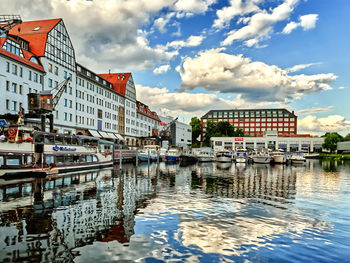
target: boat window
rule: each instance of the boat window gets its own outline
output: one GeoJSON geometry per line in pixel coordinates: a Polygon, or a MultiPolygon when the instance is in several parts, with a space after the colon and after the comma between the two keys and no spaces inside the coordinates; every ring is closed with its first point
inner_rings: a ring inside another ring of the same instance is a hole
{"type": "Polygon", "coordinates": [[[72,163],[73,161],[73,156],[72,155],[68,155],[66,156],[65,157],[65,163],[72,163]]]}
{"type": "Polygon", "coordinates": [[[54,156],[52,155],[46,155],[45,158],[46,165],[47,163],[48,165],[52,163],[54,163],[54,156]]]}
{"type": "Polygon", "coordinates": [[[78,163],[79,161],[79,155],[74,155],[73,158],[73,163],[78,163]]]}
{"type": "Polygon", "coordinates": [[[50,135],[45,135],[45,136],[44,140],[45,144],[54,144],[54,136],[50,135]]]}
{"type": "Polygon", "coordinates": [[[32,163],[32,156],[30,155],[23,155],[22,158],[22,163],[23,165],[27,165],[32,163]]]}
{"type": "Polygon", "coordinates": [[[4,165],[4,157],[2,156],[0,156],[0,166],[4,165]]]}
{"type": "Polygon", "coordinates": [[[64,163],[64,155],[60,156],[56,156],[56,163],[64,163]]]}
{"type": "Polygon", "coordinates": [[[91,155],[87,155],[86,158],[86,162],[92,162],[92,156],[91,155]]]}
{"type": "Polygon", "coordinates": [[[98,160],[96,156],[94,154],[93,158],[93,162],[97,162],[98,160]]]}
{"type": "Polygon", "coordinates": [[[63,145],[63,138],[65,137],[58,135],[56,135],[55,138],[55,144],[58,145],[63,145]]]}
{"type": "Polygon", "coordinates": [[[80,157],[80,162],[81,162],[85,163],[87,158],[87,156],[83,155],[81,156],[80,157]]]}
{"type": "Polygon", "coordinates": [[[6,164],[9,165],[20,165],[20,156],[10,155],[9,154],[6,158],[6,164]]]}

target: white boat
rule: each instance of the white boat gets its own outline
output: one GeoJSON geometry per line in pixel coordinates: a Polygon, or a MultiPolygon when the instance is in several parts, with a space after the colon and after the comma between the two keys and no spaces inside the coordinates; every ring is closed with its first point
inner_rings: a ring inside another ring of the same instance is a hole
{"type": "Polygon", "coordinates": [[[256,163],[262,164],[266,164],[270,163],[271,159],[271,155],[270,157],[269,153],[265,152],[256,152],[256,153],[252,155],[253,162],[256,163]]]}
{"type": "Polygon", "coordinates": [[[5,139],[0,140],[0,177],[4,176],[9,179],[20,176],[44,176],[50,174],[105,167],[113,165],[113,142],[105,141],[94,137],[59,134],[29,130],[29,128],[15,126],[8,129],[5,139]]]}
{"type": "Polygon", "coordinates": [[[140,160],[141,161],[147,162],[149,159],[152,163],[152,161],[157,161],[158,159],[158,155],[159,155],[158,151],[160,147],[157,145],[146,145],[148,146],[144,146],[144,148],[138,150],[138,157],[140,160]]]}
{"type": "Polygon", "coordinates": [[[177,148],[172,148],[168,150],[166,155],[165,157],[166,161],[178,161],[180,160],[180,156],[182,152],[177,148]]]}
{"type": "Polygon", "coordinates": [[[285,155],[283,150],[276,150],[278,151],[273,151],[271,154],[272,162],[274,163],[283,164],[287,162],[287,159],[285,155]]]}
{"type": "Polygon", "coordinates": [[[194,148],[193,151],[194,152],[194,156],[197,157],[199,162],[211,162],[215,156],[215,154],[212,148],[208,147],[203,147],[199,148],[194,148]]]}
{"type": "Polygon", "coordinates": [[[225,162],[227,163],[232,162],[232,153],[229,151],[220,151],[216,153],[216,161],[219,162],[225,163],[225,162]]]}
{"type": "Polygon", "coordinates": [[[290,158],[290,160],[292,163],[293,164],[301,164],[305,162],[306,162],[306,160],[303,155],[299,152],[296,152],[292,154],[290,158]]]}
{"type": "Polygon", "coordinates": [[[238,163],[246,163],[248,160],[248,154],[246,150],[244,149],[238,149],[235,154],[234,158],[237,164],[238,163]]]}
{"type": "Polygon", "coordinates": [[[165,157],[167,153],[167,149],[165,148],[160,148],[159,153],[159,157],[161,160],[165,159],[165,157]]]}

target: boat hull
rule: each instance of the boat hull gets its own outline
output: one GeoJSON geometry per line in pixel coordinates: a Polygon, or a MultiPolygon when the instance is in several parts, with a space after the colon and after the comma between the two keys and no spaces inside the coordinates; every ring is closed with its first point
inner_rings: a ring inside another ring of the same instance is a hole
{"type": "Polygon", "coordinates": [[[232,158],[227,156],[221,156],[217,157],[217,161],[216,159],[217,162],[228,163],[232,162],[232,158]]]}
{"type": "Polygon", "coordinates": [[[173,161],[171,162],[175,161],[179,161],[180,160],[180,156],[165,156],[165,160],[168,161],[173,161]]]}
{"type": "Polygon", "coordinates": [[[246,163],[247,162],[247,158],[245,157],[236,157],[235,161],[237,162],[235,163],[246,163]]]}
{"type": "Polygon", "coordinates": [[[287,163],[285,162],[287,161],[285,157],[286,156],[281,155],[279,155],[271,157],[273,158],[273,162],[279,164],[287,163]]]}
{"type": "Polygon", "coordinates": [[[253,162],[255,163],[266,164],[270,163],[270,156],[254,156],[253,158],[253,162]]]}

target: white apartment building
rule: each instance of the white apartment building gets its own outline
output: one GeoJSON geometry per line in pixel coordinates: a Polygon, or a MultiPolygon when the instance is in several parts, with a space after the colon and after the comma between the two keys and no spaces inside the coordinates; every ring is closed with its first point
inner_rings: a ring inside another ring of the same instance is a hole
{"type": "Polygon", "coordinates": [[[129,145],[136,145],[137,137],[151,136],[153,128],[157,126],[157,121],[152,117],[137,115],[136,89],[131,73],[119,73],[97,74],[76,62],[75,51],[67,30],[62,19],[52,19],[24,22],[12,28],[7,35],[0,36],[0,87],[4,95],[4,103],[0,107],[0,114],[17,114],[21,106],[27,112],[28,103],[27,98],[27,93],[38,93],[45,90],[50,90],[54,95],[57,91],[56,87],[66,79],[70,79],[53,113],[54,117],[54,128],[57,133],[65,133],[90,135],[113,139],[125,139],[129,145]],[[148,123],[147,129],[140,129],[142,121],[142,128],[148,123]]]}
{"type": "Polygon", "coordinates": [[[137,101],[137,107],[136,134],[140,137],[149,137],[153,135],[158,135],[159,128],[160,124],[160,120],[156,112],[152,112],[147,105],[146,105],[141,102],[137,101]]]}

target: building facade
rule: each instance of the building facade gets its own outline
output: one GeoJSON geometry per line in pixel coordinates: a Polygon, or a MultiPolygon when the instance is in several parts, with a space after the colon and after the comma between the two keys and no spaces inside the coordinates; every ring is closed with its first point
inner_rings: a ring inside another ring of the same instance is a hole
{"type": "Polygon", "coordinates": [[[211,140],[213,147],[214,151],[221,151],[225,149],[234,151],[238,148],[243,148],[249,150],[258,150],[264,148],[268,148],[272,150],[282,149],[289,152],[301,151],[306,152],[322,152],[322,145],[324,141],[324,137],[297,136],[279,136],[277,131],[266,131],[262,137],[212,137],[211,140]]]}
{"type": "Polygon", "coordinates": [[[0,115],[9,114],[16,115],[21,107],[28,113],[28,106],[27,93],[39,93],[45,90],[55,94],[62,82],[69,78],[68,83],[53,113],[54,117],[54,132],[63,133],[91,135],[111,139],[123,139],[130,145],[136,145],[137,138],[152,135],[152,129],[159,124],[154,117],[154,112],[149,116],[142,115],[137,116],[137,106],[135,85],[131,73],[117,73],[97,74],[80,64],[76,63],[75,51],[67,30],[62,19],[52,19],[24,22],[15,26],[5,35],[0,36],[0,88],[4,95],[4,102],[0,107],[0,115]],[[149,122],[149,130],[139,128],[142,121],[144,126],[149,122]]]}
{"type": "Polygon", "coordinates": [[[169,127],[165,127],[168,128],[170,132],[170,136],[171,144],[175,146],[183,147],[185,149],[190,149],[192,144],[192,126],[178,121],[174,121],[174,118],[170,117],[166,117],[160,116],[161,124],[164,130],[164,126],[171,126],[169,127]]]}
{"type": "Polygon", "coordinates": [[[277,131],[281,135],[297,135],[297,117],[294,113],[294,111],[291,112],[285,109],[236,109],[234,110],[212,110],[205,114],[201,119],[202,138],[209,120],[214,122],[225,121],[229,122],[235,129],[241,129],[245,135],[256,136],[261,136],[266,131],[277,131]]]}

